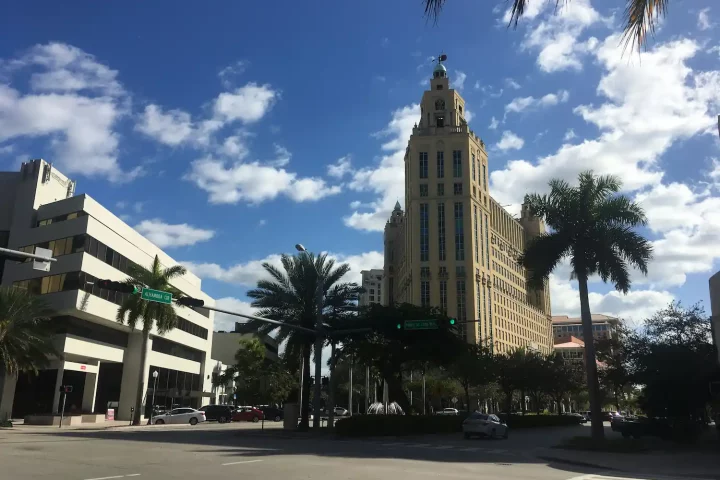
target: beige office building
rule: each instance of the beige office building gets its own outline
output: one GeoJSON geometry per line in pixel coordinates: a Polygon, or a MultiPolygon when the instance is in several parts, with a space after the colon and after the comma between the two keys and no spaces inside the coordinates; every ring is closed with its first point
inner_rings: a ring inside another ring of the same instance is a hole
{"type": "MultiPolygon", "coordinates": [[[[134,264],[148,268],[157,254],[164,267],[176,265],[176,261],[88,195],[75,195],[75,183],[43,159],[23,163],[18,172],[0,172],[0,246],[32,253],[38,247],[51,249],[57,261],[52,263],[49,272],[34,270],[32,263],[0,259],[0,274],[3,286],[15,286],[41,296],[52,310],[55,345],[61,354],[35,376],[24,373],[18,376],[0,375],[0,417],[22,418],[27,415],[57,413],[61,404],[60,385],[73,386],[73,391],[67,395],[66,412],[101,415],[113,407],[116,419],[128,420],[135,402],[140,374],[147,389],[146,415],[153,397],[156,405],[166,408],[177,406],[201,407],[215,398],[210,375],[215,365],[210,356],[213,338],[213,312],[177,307],[178,326],[161,336],[154,327],[147,348],[147,367],[143,373],[139,369],[142,347],[142,333],[116,322],[118,307],[127,295],[99,288],[97,279],[121,281],[128,278],[129,267],[134,264]]],[[[184,295],[203,299],[209,307],[215,302],[201,290],[201,279],[189,272],[171,282],[184,295]]]]}
{"type": "Polygon", "coordinates": [[[424,92],[421,103],[421,118],[413,130],[405,153],[405,211],[397,204],[385,228],[385,287],[388,303],[406,302],[419,305],[438,306],[460,321],[477,321],[465,324],[460,334],[470,342],[488,342],[498,354],[518,347],[528,347],[548,354],[553,347],[549,289],[533,290],[527,288],[525,271],[515,261],[528,239],[545,231],[542,221],[531,217],[524,207],[519,219],[515,219],[491,197],[488,187],[488,156],[484,142],[470,129],[465,117],[465,101],[457,91],[451,88],[444,65],[437,63],[428,90],[424,92]]]}
{"type": "Polygon", "coordinates": [[[361,280],[363,291],[359,297],[359,306],[368,306],[374,303],[381,304],[385,304],[383,281],[384,271],[381,269],[361,270],[361,280]]]}

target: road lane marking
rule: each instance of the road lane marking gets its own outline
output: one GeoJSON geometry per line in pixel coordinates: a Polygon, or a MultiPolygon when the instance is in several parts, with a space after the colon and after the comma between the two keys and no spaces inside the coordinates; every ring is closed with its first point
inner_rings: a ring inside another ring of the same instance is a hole
{"type": "MultiPolygon", "coordinates": [[[[254,460],[250,460],[234,462],[224,463],[220,465],[224,466],[252,463],[258,462],[262,462],[264,460],[258,459],[254,460]]],[[[95,479],[98,480],[102,480],[100,479],[95,479]]]]}
{"type": "Polygon", "coordinates": [[[136,477],[142,475],[139,473],[134,473],[136,474],[117,475],[113,476],[99,477],[95,478],[87,479],[84,480],[106,480],[122,478],[129,477],[136,477]]]}

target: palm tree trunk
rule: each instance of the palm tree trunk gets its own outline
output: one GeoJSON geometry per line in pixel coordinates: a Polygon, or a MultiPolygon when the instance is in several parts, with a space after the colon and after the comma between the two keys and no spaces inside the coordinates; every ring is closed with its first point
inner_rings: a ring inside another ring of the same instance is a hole
{"type": "Polygon", "coordinates": [[[592,319],[589,304],[589,295],[587,281],[587,277],[583,275],[578,275],[582,325],[585,348],[585,357],[588,389],[591,417],[591,437],[597,440],[604,440],[604,429],[600,401],[600,396],[597,369],[595,349],[592,325],[592,319]]]}
{"type": "Polygon", "coordinates": [[[145,389],[144,374],[146,370],[147,360],[147,353],[150,333],[149,330],[144,329],[142,333],[143,336],[141,350],[140,367],[137,392],[136,396],[135,409],[132,425],[140,425],[143,412],[143,401],[145,394],[145,389]]]}
{"type": "Polygon", "coordinates": [[[304,359],[303,364],[303,385],[301,401],[301,413],[300,430],[309,430],[309,405],[311,385],[310,386],[311,372],[311,345],[310,341],[306,341],[303,346],[302,354],[304,359]]]}

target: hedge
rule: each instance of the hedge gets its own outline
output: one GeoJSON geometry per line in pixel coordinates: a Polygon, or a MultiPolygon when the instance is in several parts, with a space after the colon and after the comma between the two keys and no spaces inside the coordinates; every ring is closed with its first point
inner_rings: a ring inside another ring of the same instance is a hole
{"type": "MultiPolygon", "coordinates": [[[[365,436],[392,436],[449,433],[458,433],[462,431],[462,425],[465,415],[448,416],[438,415],[429,416],[417,415],[354,415],[354,416],[338,420],[335,426],[335,430],[338,435],[358,437],[365,436]]],[[[576,418],[569,416],[547,415],[535,415],[521,416],[513,415],[510,420],[510,428],[525,428],[576,425],[580,422],[576,418]]],[[[505,422],[504,415],[499,417],[505,422]]]]}

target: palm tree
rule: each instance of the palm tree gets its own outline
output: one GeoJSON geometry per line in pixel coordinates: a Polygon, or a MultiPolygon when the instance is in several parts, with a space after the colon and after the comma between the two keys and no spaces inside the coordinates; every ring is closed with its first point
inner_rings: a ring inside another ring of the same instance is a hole
{"type": "Polygon", "coordinates": [[[0,364],[6,375],[16,375],[20,372],[27,371],[36,373],[48,365],[50,358],[58,354],[52,342],[52,323],[49,317],[50,311],[47,305],[43,299],[22,289],[11,287],[0,287],[0,364]]]}
{"type": "MultiPolygon", "coordinates": [[[[626,0],[625,23],[623,38],[626,47],[630,43],[634,49],[639,49],[647,44],[647,33],[653,34],[660,16],[665,16],[668,6],[668,0],[626,0]]],[[[519,20],[524,14],[529,1],[550,1],[548,0],[507,0],[512,2],[510,24],[516,28],[519,20]]],[[[447,0],[425,0],[425,15],[431,17],[436,21],[447,0]]],[[[556,8],[570,0],[555,0],[556,8]]]]}
{"type": "Polygon", "coordinates": [[[530,215],[541,218],[551,230],[536,237],[528,243],[519,261],[528,271],[528,284],[534,288],[542,288],[552,272],[563,258],[569,257],[572,267],[572,278],[577,279],[579,288],[589,398],[591,409],[593,438],[603,439],[596,360],[588,293],[588,279],[596,273],[605,282],[610,280],[618,291],[627,294],[631,285],[629,266],[634,267],[646,275],[648,262],[652,257],[652,246],[646,239],[633,231],[633,227],[645,225],[646,219],[643,209],[623,195],[617,195],[622,183],[614,176],[594,176],[590,171],[579,174],[579,186],[572,187],[564,181],[555,179],[549,182],[551,190],[548,195],[531,194],[525,196],[525,203],[530,215]]]}
{"type": "MultiPolygon", "coordinates": [[[[142,300],[139,295],[129,295],[118,309],[115,319],[120,323],[127,324],[133,331],[136,327],[138,321],[142,322],[142,331],[143,337],[141,351],[140,370],[133,422],[134,425],[139,425],[141,420],[143,400],[145,393],[144,374],[147,367],[147,350],[151,330],[155,327],[159,335],[163,335],[177,326],[177,318],[175,310],[172,305],[142,300]]],[[[150,271],[137,265],[131,265],[129,273],[130,277],[124,282],[139,289],[146,288],[168,292],[172,293],[176,297],[181,295],[179,291],[170,285],[170,281],[185,274],[187,269],[179,265],[163,268],[157,255],[155,255],[150,271]]]]}
{"type": "MultiPolygon", "coordinates": [[[[281,259],[283,271],[268,263],[263,263],[263,267],[272,279],[258,281],[257,288],[247,292],[247,296],[253,299],[252,306],[259,309],[259,316],[313,329],[317,318],[316,297],[318,281],[317,269],[323,279],[322,290],[324,294],[323,311],[329,311],[335,316],[354,308],[360,289],[356,283],[338,283],[350,270],[349,264],[342,264],[336,267],[335,262],[324,254],[316,256],[307,252],[296,256],[282,255],[281,259]]],[[[285,355],[289,359],[303,359],[303,379],[301,428],[305,429],[309,427],[309,407],[311,370],[310,359],[314,336],[302,331],[260,321],[250,320],[246,326],[247,331],[256,331],[261,334],[277,333],[276,337],[279,343],[286,343],[285,355]]],[[[315,352],[316,356],[322,352],[315,352]]]]}

